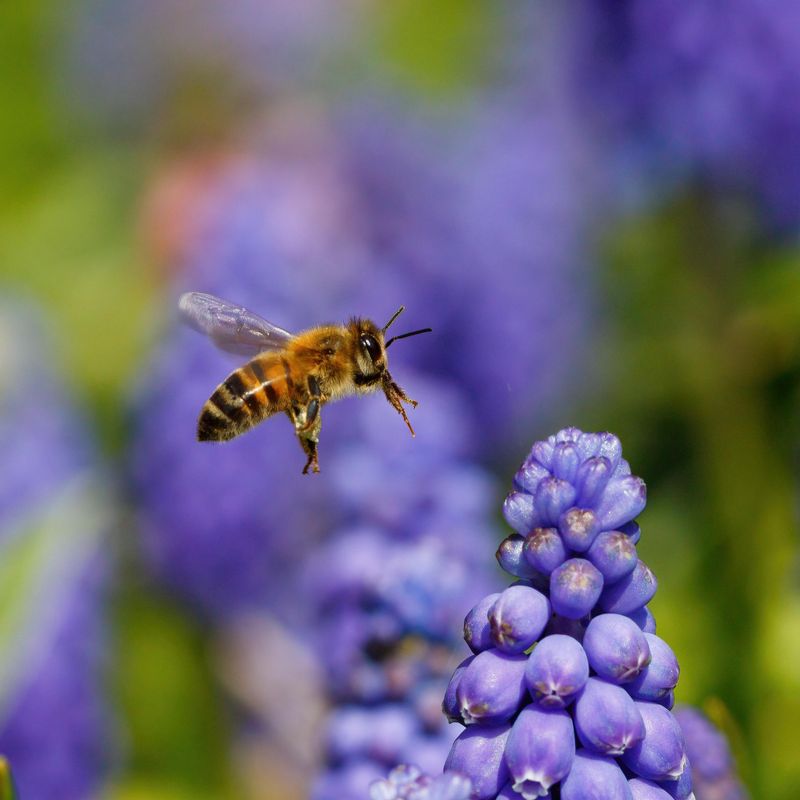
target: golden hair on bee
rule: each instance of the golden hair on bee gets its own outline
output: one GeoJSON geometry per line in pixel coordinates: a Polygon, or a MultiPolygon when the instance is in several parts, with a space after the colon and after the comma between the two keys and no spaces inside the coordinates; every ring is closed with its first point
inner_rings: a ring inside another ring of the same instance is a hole
{"type": "Polygon", "coordinates": [[[342,325],[321,325],[294,335],[242,307],[236,306],[209,294],[193,292],[180,296],[179,310],[184,322],[207,336],[221,349],[250,358],[247,362],[232,372],[215,390],[201,409],[196,435],[200,441],[227,441],[240,435],[278,412],[288,415],[307,459],[302,473],[319,472],[318,451],[322,407],[329,402],[350,396],[382,390],[387,400],[402,417],[413,437],[414,433],[403,404],[417,405],[393,379],[388,369],[387,349],[394,341],[432,331],[428,328],[411,331],[385,340],[386,332],[404,310],[402,305],[382,328],[369,319],[354,317],[342,325]]]}

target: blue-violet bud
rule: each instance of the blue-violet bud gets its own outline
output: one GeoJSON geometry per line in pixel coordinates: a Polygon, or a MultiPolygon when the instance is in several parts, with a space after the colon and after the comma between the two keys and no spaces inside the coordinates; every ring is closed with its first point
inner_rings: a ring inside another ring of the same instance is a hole
{"type": "Polygon", "coordinates": [[[496,726],[484,725],[468,727],[454,742],[444,766],[444,770],[458,772],[468,777],[472,782],[475,800],[493,800],[509,780],[509,771],[503,755],[511,727],[508,723],[496,726]]]}
{"type": "Polygon", "coordinates": [[[585,685],[589,675],[589,664],[583,647],[572,637],[560,633],[544,637],[537,645],[529,657],[525,671],[525,678],[528,689],[535,702],[546,708],[563,708],[570,704],[577,694],[585,685]]]}
{"type": "Polygon", "coordinates": [[[656,593],[657,583],[655,576],[646,564],[639,559],[632,572],[613,584],[606,586],[600,598],[599,605],[600,609],[607,612],[623,614],[628,614],[637,610],[648,603],[656,593]]]}
{"type": "Polygon", "coordinates": [[[468,613],[464,621],[464,639],[474,654],[493,647],[493,643],[488,613],[496,600],[500,597],[500,593],[493,593],[480,600],[468,613]]]}
{"type": "Polygon", "coordinates": [[[660,705],[646,702],[635,702],[645,725],[645,735],[641,742],[626,751],[621,758],[624,765],[638,776],[655,781],[677,780],[685,770],[688,764],[683,735],[679,725],[672,713],[660,705]]]}
{"type": "Polygon", "coordinates": [[[564,563],[568,556],[568,551],[558,531],[554,528],[535,528],[526,538],[524,548],[524,555],[530,565],[539,572],[545,575],[550,575],[554,569],[564,563]]]}
{"type": "Polygon", "coordinates": [[[514,585],[503,591],[489,610],[489,621],[491,629],[491,637],[498,649],[508,653],[521,653],[528,649],[541,635],[550,618],[550,604],[545,596],[534,588],[523,585],[514,585]]]}
{"type": "Polygon", "coordinates": [[[568,774],[572,765],[575,749],[573,724],[568,712],[558,709],[546,710],[530,704],[519,715],[513,724],[505,749],[505,759],[512,777],[513,789],[528,800],[546,795],[550,788],[568,774]]]}
{"type": "Polygon", "coordinates": [[[606,584],[614,583],[627,575],[635,569],[638,560],[636,548],[628,536],[619,531],[607,531],[598,535],[587,552],[586,557],[601,573],[606,584]]]}
{"type": "Polygon", "coordinates": [[[619,755],[629,748],[643,739],[645,732],[643,720],[632,697],[622,687],[592,676],[576,700],[574,713],[576,730],[582,745],[600,754],[619,755]]]}
{"type": "Polygon", "coordinates": [[[506,654],[496,649],[490,649],[475,656],[462,675],[456,690],[461,716],[465,723],[470,725],[476,722],[487,723],[498,723],[510,719],[518,710],[526,693],[525,672],[527,656],[506,654]]]}
{"type": "Polygon", "coordinates": [[[575,755],[572,768],[561,785],[561,800],[632,800],[632,795],[626,777],[613,758],[597,754],[585,749],[579,749],[575,755]]]}
{"type": "Polygon", "coordinates": [[[603,589],[603,576],[589,561],[579,558],[571,558],[553,571],[550,577],[550,601],[555,612],[570,619],[579,619],[589,614],[597,602],[603,589]]]}
{"type": "Polygon", "coordinates": [[[600,530],[596,515],[591,509],[571,508],[562,514],[559,520],[558,529],[567,547],[576,552],[584,552],[588,550],[594,541],[600,530]]]}
{"type": "Polygon", "coordinates": [[[634,622],[627,617],[617,614],[601,614],[591,620],[584,635],[583,644],[591,667],[600,676],[612,682],[620,684],[634,680],[651,660],[651,656],[646,636],[634,622]]]}
{"type": "Polygon", "coordinates": [[[670,647],[661,639],[653,634],[644,633],[651,653],[651,661],[642,671],[637,678],[626,687],[632,696],[641,700],[656,700],[665,696],[678,684],[680,669],[676,656],[670,647]]]}

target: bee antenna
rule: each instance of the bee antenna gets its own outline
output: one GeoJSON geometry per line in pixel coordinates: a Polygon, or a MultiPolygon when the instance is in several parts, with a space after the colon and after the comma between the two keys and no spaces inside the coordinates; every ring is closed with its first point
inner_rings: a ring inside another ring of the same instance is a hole
{"type": "Polygon", "coordinates": [[[432,332],[432,328],[425,328],[406,333],[393,337],[387,342],[385,344],[385,348],[388,348],[394,341],[429,332],[432,332]]]}
{"type": "Polygon", "coordinates": [[[386,325],[381,329],[384,334],[387,330],[393,323],[404,311],[405,307],[401,305],[399,309],[397,310],[386,324],[386,325]]]}

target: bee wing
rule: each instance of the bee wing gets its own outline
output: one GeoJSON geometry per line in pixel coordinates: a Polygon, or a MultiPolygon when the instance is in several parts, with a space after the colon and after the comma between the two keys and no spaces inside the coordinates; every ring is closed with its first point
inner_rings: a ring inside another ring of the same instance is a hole
{"type": "Polygon", "coordinates": [[[236,306],[210,294],[191,292],[181,295],[178,306],[181,318],[187,325],[211,338],[215,345],[225,351],[240,355],[253,356],[266,350],[282,350],[293,337],[289,332],[273,324],[243,307],[236,306]]]}

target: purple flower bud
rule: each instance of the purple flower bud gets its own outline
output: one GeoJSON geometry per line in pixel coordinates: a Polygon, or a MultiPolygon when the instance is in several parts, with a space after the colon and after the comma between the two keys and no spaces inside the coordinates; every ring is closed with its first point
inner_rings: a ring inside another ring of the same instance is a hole
{"type": "Polygon", "coordinates": [[[469,727],[456,739],[452,746],[444,766],[445,771],[455,771],[463,774],[472,781],[475,800],[493,800],[509,779],[509,771],[503,755],[511,727],[508,723],[495,726],[482,725],[469,727]]]}
{"type": "Polygon", "coordinates": [[[535,702],[544,707],[551,708],[563,708],[570,704],[575,696],[584,687],[589,675],[589,666],[585,651],[575,639],[565,635],[551,635],[542,639],[529,656],[525,671],[525,679],[529,690],[535,702]]]}
{"type": "Polygon", "coordinates": [[[535,528],[526,539],[524,549],[524,554],[529,564],[541,573],[548,576],[567,559],[568,551],[561,537],[555,528],[535,528]]]}
{"type": "Polygon", "coordinates": [[[602,574],[606,585],[614,583],[633,571],[638,561],[636,548],[629,537],[620,531],[608,531],[599,534],[588,549],[587,557],[602,574]]]}
{"type": "Polygon", "coordinates": [[[582,506],[594,506],[601,497],[603,492],[611,477],[613,470],[611,463],[604,457],[592,457],[583,462],[578,471],[575,484],[577,489],[577,502],[582,506]]]}
{"type": "Polygon", "coordinates": [[[630,475],[620,478],[612,478],[606,487],[596,511],[602,530],[613,530],[635,518],[644,508],[646,504],[646,487],[644,481],[635,476],[630,475]]]}
{"type": "Polygon", "coordinates": [[[550,472],[545,466],[534,460],[528,459],[522,466],[514,476],[514,487],[533,496],[540,481],[546,477],[550,477],[550,472]]]}
{"type": "Polygon", "coordinates": [[[502,569],[516,577],[524,579],[531,579],[537,587],[540,583],[544,589],[547,585],[546,575],[545,577],[528,562],[524,552],[526,539],[518,534],[514,534],[504,539],[496,551],[496,558],[502,569]]]}
{"type": "Polygon", "coordinates": [[[464,672],[471,662],[474,660],[475,656],[469,656],[460,663],[456,668],[448,684],[442,704],[442,710],[449,722],[458,722],[465,725],[462,717],[457,696],[457,690],[464,672]]]}
{"type": "Polygon", "coordinates": [[[637,678],[626,687],[632,696],[637,699],[653,701],[665,696],[678,684],[680,669],[676,656],[670,647],[661,639],[653,634],[643,633],[648,643],[651,654],[651,663],[643,669],[637,678]]]}
{"type": "Polygon", "coordinates": [[[657,704],[645,702],[635,702],[641,714],[645,728],[645,735],[642,741],[625,752],[621,757],[624,765],[638,776],[655,781],[677,780],[686,768],[688,761],[686,755],[683,734],[677,721],[670,711],[657,704]]]}
{"type": "Polygon", "coordinates": [[[615,583],[606,586],[599,600],[600,609],[607,612],[622,614],[629,614],[646,605],[655,594],[657,587],[656,577],[645,563],[639,560],[632,572],[615,583]]]}
{"type": "Polygon", "coordinates": [[[563,512],[574,504],[576,490],[572,484],[559,478],[550,477],[542,480],[538,486],[534,496],[535,500],[534,505],[538,524],[544,526],[554,526],[563,512]]]}
{"type": "Polygon", "coordinates": [[[619,614],[601,614],[590,621],[584,637],[583,644],[591,667],[600,676],[614,683],[620,684],[633,681],[650,661],[651,656],[646,636],[632,620],[619,614]]]}
{"type": "Polygon", "coordinates": [[[528,649],[541,635],[550,618],[550,604],[545,595],[531,587],[523,585],[515,585],[504,590],[488,612],[492,638],[497,647],[507,653],[520,653],[528,649]]]}
{"type": "Polygon", "coordinates": [[[613,758],[596,754],[586,749],[579,749],[574,757],[572,769],[561,785],[561,800],[632,800],[632,795],[626,777],[613,758]]]}
{"type": "Polygon", "coordinates": [[[647,606],[642,607],[625,615],[634,621],[643,632],[654,634],[656,633],[656,622],[654,616],[647,606]]]}
{"type": "Polygon", "coordinates": [[[514,491],[509,494],[506,498],[503,505],[503,513],[506,520],[510,527],[523,536],[528,534],[534,527],[534,500],[533,496],[524,492],[514,491]]]}
{"type": "Polygon", "coordinates": [[[629,781],[629,785],[633,800],[671,800],[671,796],[663,788],[659,787],[656,783],[639,778],[634,778],[629,781]]]}
{"type": "Polygon", "coordinates": [[[563,779],[570,770],[575,752],[574,728],[570,716],[563,710],[545,710],[530,704],[519,715],[513,725],[505,749],[505,759],[512,777],[513,789],[527,798],[537,798],[546,793],[552,785],[563,779]]]}
{"type": "Polygon", "coordinates": [[[493,649],[478,654],[466,668],[456,689],[460,713],[465,723],[469,725],[477,722],[493,724],[505,721],[516,713],[526,693],[524,678],[527,656],[510,655],[493,649]]]}
{"type": "Polygon", "coordinates": [[[576,552],[583,552],[589,549],[600,530],[595,513],[591,509],[570,508],[559,517],[558,529],[567,547],[576,552]]]}
{"type": "Polygon", "coordinates": [[[550,599],[554,612],[572,619],[578,619],[590,613],[601,594],[603,587],[603,579],[601,574],[588,560],[577,558],[568,560],[552,572],[550,579],[550,599]]]}
{"type": "Polygon", "coordinates": [[[488,616],[489,610],[500,596],[500,593],[493,593],[480,600],[468,613],[464,621],[464,640],[473,652],[477,653],[492,647],[491,629],[488,616]]]}
{"type": "Polygon", "coordinates": [[[576,701],[574,714],[577,733],[582,744],[586,747],[598,753],[617,756],[644,738],[645,731],[643,721],[634,701],[622,687],[594,677],[589,679],[576,701]]]}
{"type": "Polygon", "coordinates": [[[555,477],[561,479],[570,483],[574,483],[577,473],[578,468],[582,460],[578,449],[573,442],[560,442],[555,448],[553,452],[551,466],[552,472],[555,477]]]}

